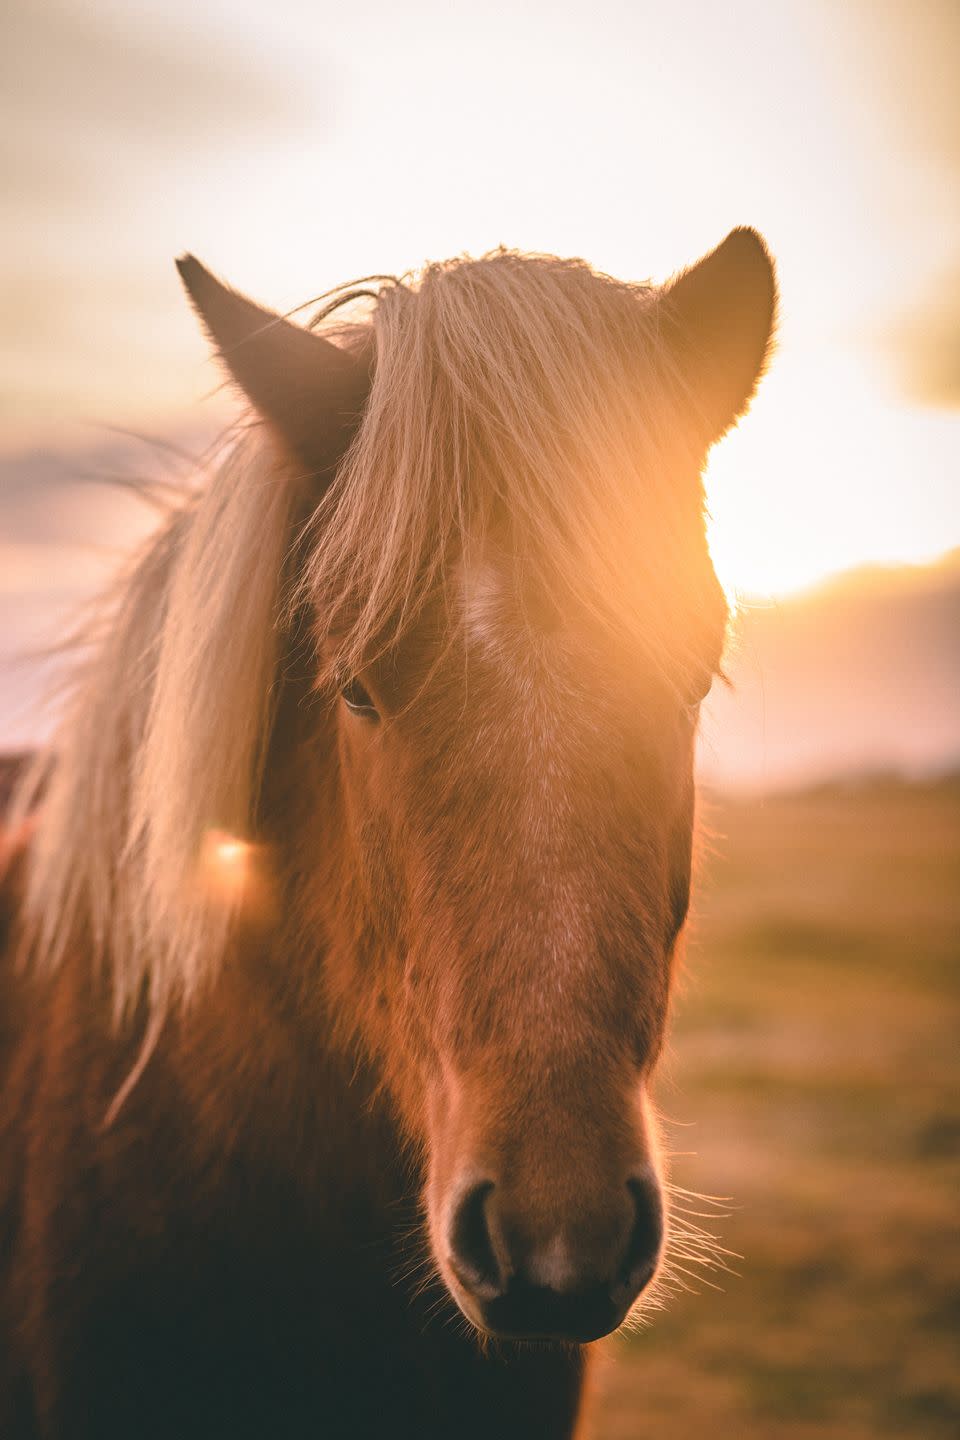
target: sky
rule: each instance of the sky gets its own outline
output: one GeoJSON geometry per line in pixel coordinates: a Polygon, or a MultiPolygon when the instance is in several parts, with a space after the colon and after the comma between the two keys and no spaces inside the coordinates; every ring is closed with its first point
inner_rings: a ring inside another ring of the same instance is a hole
{"type": "Polygon", "coordinates": [[[286,310],[357,274],[405,271],[428,260],[505,245],[579,256],[622,278],[663,280],[746,222],[762,230],[778,262],[782,296],[779,351],[749,418],[715,450],[707,475],[714,560],[730,591],[782,597],[863,562],[925,562],[960,543],[960,112],[954,93],[960,61],[960,7],[952,0],[727,0],[726,4],[560,0],[466,5],[313,0],[6,0],[0,48],[0,177],[4,202],[0,353],[0,598],[16,611],[14,631],[42,632],[51,594],[79,595],[144,526],[131,509],[86,487],[77,498],[68,476],[137,464],[110,426],[199,445],[229,411],[217,372],[180,292],[172,257],[187,250],[263,302],[286,310]]]}

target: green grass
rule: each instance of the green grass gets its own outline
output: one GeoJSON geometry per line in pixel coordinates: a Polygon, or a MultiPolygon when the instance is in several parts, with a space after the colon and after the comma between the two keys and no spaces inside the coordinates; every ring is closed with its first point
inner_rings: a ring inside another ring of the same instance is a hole
{"type": "Polygon", "coordinates": [[[960,986],[957,966],[960,929],[960,790],[954,785],[914,787],[893,783],[748,801],[711,802],[705,808],[711,851],[702,861],[695,915],[675,1007],[672,1044],[657,1087],[676,1184],[732,1199],[728,1216],[709,1226],[740,1258],[718,1292],[694,1281],[640,1332],[617,1339],[600,1364],[593,1432],[597,1440],[697,1440],[872,1440],[876,1437],[953,1437],[960,1434],[960,1241],[960,986]]]}

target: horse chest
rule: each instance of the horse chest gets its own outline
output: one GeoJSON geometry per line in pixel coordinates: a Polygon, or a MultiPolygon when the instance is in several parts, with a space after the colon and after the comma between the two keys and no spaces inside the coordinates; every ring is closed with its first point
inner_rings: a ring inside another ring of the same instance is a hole
{"type": "Polygon", "coordinates": [[[353,1152],[378,1158],[378,1184],[358,1166],[336,1168],[337,1137],[305,1187],[257,1148],[231,1147],[228,1157],[186,1144],[197,1117],[154,1100],[178,1092],[168,1074],[142,1086],[124,1127],[103,1136],[85,1123],[84,1078],[69,1045],[60,1051],[37,1039],[49,1060],[15,1067],[19,1078],[3,1097],[16,1121],[2,1137],[29,1150],[31,1129],[45,1138],[20,1170],[23,1185],[9,1197],[9,1244],[0,1266],[0,1318],[7,1333],[0,1354],[0,1432],[6,1440],[255,1440],[265,1437],[439,1440],[540,1435],[558,1440],[570,1435],[580,1390],[581,1360],[564,1354],[489,1358],[445,1313],[430,1317],[433,1294],[417,1306],[403,1280],[398,1228],[410,1220],[393,1185],[383,1146],[353,1127],[353,1152]]]}

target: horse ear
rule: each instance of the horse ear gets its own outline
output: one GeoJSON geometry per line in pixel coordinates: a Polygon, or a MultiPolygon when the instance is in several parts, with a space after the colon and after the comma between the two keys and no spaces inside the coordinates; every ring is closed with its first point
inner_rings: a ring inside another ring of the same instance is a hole
{"type": "Polygon", "coordinates": [[[291,453],[315,475],[328,480],[355,431],[370,387],[369,365],[329,341],[262,308],[221,282],[190,254],[176,260],[177,268],[194,308],[234,380],[291,453]]]}
{"type": "Polygon", "coordinates": [[[706,446],[717,440],[742,416],[755,392],[769,357],[775,321],[777,290],[773,263],[762,237],[750,227],[734,229],[717,248],[665,286],[661,324],[685,384],[703,420],[706,446]]]}

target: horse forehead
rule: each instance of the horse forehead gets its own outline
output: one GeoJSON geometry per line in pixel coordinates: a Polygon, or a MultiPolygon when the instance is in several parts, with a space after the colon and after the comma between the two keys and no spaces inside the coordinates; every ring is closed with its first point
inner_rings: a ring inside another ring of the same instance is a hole
{"type": "Polygon", "coordinates": [[[460,562],[459,584],[464,636],[467,647],[478,650],[492,658],[518,658],[533,640],[568,631],[557,608],[532,580],[522,581],[514,564],[500,554],[486,552],[480,556],[460,562]]]}
{"type": "Polygon", "coordinates": [[[503,560],[484,555],[461,563],[459,581],[465,639],[468,645],[478,647],[487,653],[496,654],[502,651],[507,636],[518,627],[515,584],[503,560]]]}

